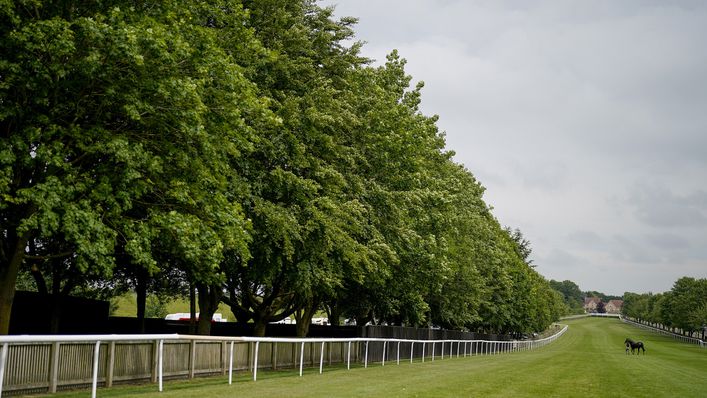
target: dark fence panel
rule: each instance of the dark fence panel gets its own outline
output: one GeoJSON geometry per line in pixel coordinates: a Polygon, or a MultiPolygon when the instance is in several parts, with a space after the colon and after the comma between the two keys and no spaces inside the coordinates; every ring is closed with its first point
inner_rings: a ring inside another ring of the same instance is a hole
{"type": "Polygon", "coordinates": [[[35,292],[17,291],[13,301],[9,334],[85,334],[106,333],[105,328],[109,313],[109,303],[105,301],[93,300],[67,296],[44,295],[35,292]]]}
{"type": "MultiPolygon", "coordinates": [[[[191,329],[189,321],[175,321],[152,318],[144,319],[144,331],[136,317],[108,317],[109,303],[105,301],[91,300],[65,296],[58,297],[30,292],[17,291],[11,317],[10,334],[172,334],[189,334],[191,329]]],[[[421,340],[474,340],[510,340],[512,336],[488,334],[439,329],[373,325],[365,326],[333,326],[311,324],[308,337],[335,338],[351,338],[355,337],[408,339],[421,340]]],[[[246,325],[230,322],[213,322],[211,334],[215,336],[253,336],[253,324],[246,325]]],[[[266,329],[266,337],[296,337],[296,324],[269,324],[266,329]]]]}
{"type": "Polygon", "coordinates": [[[382,338],[391,338],[421,340],[442,340],[446,339],[451,340],[512,340],[512,336],[508,335],[486,334],[453,330],[391,326],[370,325],[361,328],[359,337],[382,338]]]}

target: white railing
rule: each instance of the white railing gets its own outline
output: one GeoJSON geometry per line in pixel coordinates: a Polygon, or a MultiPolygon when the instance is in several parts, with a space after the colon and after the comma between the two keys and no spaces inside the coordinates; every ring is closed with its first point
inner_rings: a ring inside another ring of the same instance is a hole
{"type": "Polygon", "coordinates": [[[623,321],[632,325],[638,327],[658,333],[669,336],[680,341],[692,344],[696,344],[703,348],[707,348],[707,345],[705,341],[696,338],[685,336],[661,329],[648,325],[643,324],[626,318],[622,318],[623,321]]]}
{"type": "Polygon", "coordinates": [[[592,317],[613,318],[621,318],[621,314],[611,313],[584,313],[586,314],[568,315],[570,316],[561,317],[560,320],[567,320],[583,318],[588,317],[592,317]]]}
{"type": "Polygon", "coordinates": [[[612,313],[589,313],[588,316],[593,317],[612,318],[621,318],[621,316],[620,314],[612,313]]]}
{"type": "MultiPolygon", "coordinates": [[[[401,345],[405,346],[405,352],[409,348],[409,361],[413,362],[416,350],[421,352],[422,363],[429,357],[433,362],[437,358],[483,355],[497,355],[502,353],[535,349],[553,342],[567,331],[568,326],[564,326],[560,331],[545,339],[518,341],[460,340],[420,340],[365,338],[275,338],[253,337],[198,336],[173,334],[157,335],[113,335],[33,336],[29,335],[15,336],[0,336],[2,347],[0,354],[0,398],[2,397],[4,376],[8,368],[14,366],[23,366],[34,370],[33,364],[25,362],[34,361],[50,362],[51,371],[49,392],[56,392],[57,380],[56,375],[60,357],[59,345],[90,344],[93,348],[92,356],[85,355],[84,362],[90,358],[91,374],[91,397],[95,398],[99,379],[99,367],[101,355],[101,345],[110,344],[109,354],[104,352],[104,360],[107,355],[110,363],[102,369],[105,375],[113,371],[113,359],[116,342],[147,344],[154,346],[155,360],[154,367],[158,391],[163,391],[165,342],[178,342],[191,344],[190,362],[196,354],[196,343],[220,343],[224,353],[228,350],[227,362],[228,376],[228,383],[232,385],[234,365],[234,344],[243,343],[254,344],[255,353],[247,366],[252,369],[253,381],[257,380],[257,373],[259,366],[259,349],[262,344],[273,344],[288,343],[299,349],[299,376],[303,376],[303,368],[305,360],[305,344],[310,344],[310,349],[316,344],[322,345],[319,354],[319,373],[323,372],[325,344],[338,344],[342,349],[346,347],[346,365],[349,370],[351,366],[352,344],[357,344],[356,349],[362,348],[363,366],[367,368],[369,363],[369,344],[383,344],[381,366],[393,360],[399,365],[401,360],[408,360],[401,356],[401,345]],[[51,353],[40,358],[35,354],[26,356],[14,362],[8,362],[8,353],[11,347],[21,347],[51,345],[51,353]],[[394,359],[388,354],[394,345],[394,359]]],[[[79,359],[74,366],[90,366],[79,359]]],[[[194,374],[194,367],[192,363],[190,374],[194,374]]],[[[311,362],[314,362],[312,349],[311,362]]]]}

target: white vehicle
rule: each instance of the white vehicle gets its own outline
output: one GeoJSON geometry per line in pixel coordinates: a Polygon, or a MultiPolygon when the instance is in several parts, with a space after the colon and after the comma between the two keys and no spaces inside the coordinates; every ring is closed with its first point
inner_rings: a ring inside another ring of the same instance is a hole
{"type": "Polygon", "coordinates": [[[296,320],[288,317],[276,322],[271,322],[271,324],[296,324],[296,320]]]}
{"type": "MultiPolygon", "coordinates": [[[[166,320],[189,321],[191,317],[190,313],[174,313],[173,314],[169,314],[165,317],[165,321],[166,320]]],[[[227,318],[224,318],[221,313],[215,313],[212,318],[212,322],[227,322],[227,318]]],[[[197,321],[199,318],[199,313],[195,313],[197,321]]]]}

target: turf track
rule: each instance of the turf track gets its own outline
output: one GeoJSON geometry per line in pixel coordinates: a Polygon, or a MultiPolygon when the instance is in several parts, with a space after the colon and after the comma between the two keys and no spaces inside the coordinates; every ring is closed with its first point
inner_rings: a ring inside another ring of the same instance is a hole
{"type": "MultiPolygon", "coordinates": [[[[293,369],[274,372],[258,372],[258,382],[252,382],[248,373],[238,373],[233,385],[229,386],[224,377],[166,383],[162,393],[158,393],[154,385],[100,389],[98,397],[143,397],[147,398],[198,397],[259,397],[472,397],[707,397],[707,349],[687,344],[625,324],[616,319],[585,318],[566,322],[570,327],[567,333],[556,342],[538,350],[497,355],[449,359],[401,364],[387,363],[385,367],[375,364],[366,369],[359,367],[350,370],[328,367],[321,376],[316,369],[309,369],[301,379],[293,369]],[[646,355],[625,355],[623,343],[627,336],[646,344],[646,355]]],[[[61,398],[90,396],[88,390],[69,394],[56,394],[61,398]]]]}

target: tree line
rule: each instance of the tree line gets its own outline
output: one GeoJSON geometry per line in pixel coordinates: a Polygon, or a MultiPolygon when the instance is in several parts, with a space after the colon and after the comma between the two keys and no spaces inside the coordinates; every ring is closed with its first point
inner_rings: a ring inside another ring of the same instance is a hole
{"type": "Polygon", "coordinates": [[[8,332],[10,311],[17,282],[32,279],[34,288],[45,294],[111,295],[129,288],[137,293],[138,318],[144,318],[147,295],[186,294],[201,314],[197,331],[209,334],[210,318],[220,301],[229,305],[238,322],[255,324],[255,334],[264,335],[267,324],[294,315],[300,335],[306,335],[311,315],[324,309],[335,322],[341,317],[353,318],[360,324],[433,325],[491,332],[542,331],[563,312],[562,297],[529,265],[529,245],[520,232],[501,227],[482,198],[484,189],[469,171],[455,162],[434,117],[420,112],[422,82],[412,86],[402,58],[393,50],[384,65],[376,66],[360,55],[361,43],[354,41],[355,18],[334,19],[332,10],[309,0],[127,1],[18,1],[0,3],[0,335],[8,332]]]}
{"type": "Polygon", "coordinates": [[[668,292],[655,294],[651,293],[640,294],[628,292],[624,294],[623,315],[648,322],[659,324],[669,328],[678,328],[687,333],[704,331],[707,326],[707,279],[698,279],[690,277],[683,277],[674,282],[672,289],[668,292]]]}
{"type": "Polygon", "coordinates": [[[601,302],[607,302],[611,300],[622,300],[622,296],[609,295],[596,291],[581,291],[579,287],[575,282],[568,280],[561,281],[551,280],[549,282],[551,287],[560,293],[561,293],[566,307],[564,314],[585,314],[584,303],[585,298],[590,297],[595,297],[601,299],[601,302]]]}

